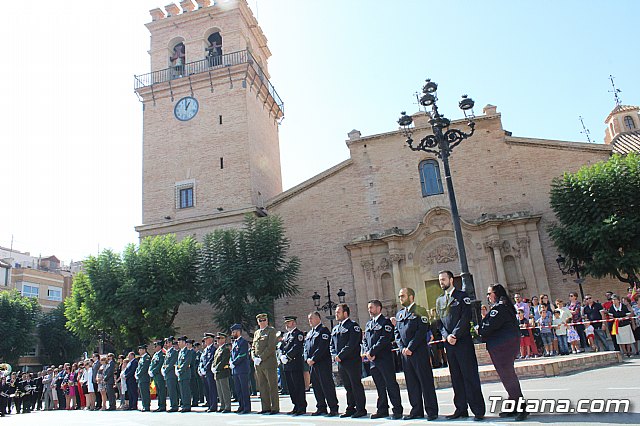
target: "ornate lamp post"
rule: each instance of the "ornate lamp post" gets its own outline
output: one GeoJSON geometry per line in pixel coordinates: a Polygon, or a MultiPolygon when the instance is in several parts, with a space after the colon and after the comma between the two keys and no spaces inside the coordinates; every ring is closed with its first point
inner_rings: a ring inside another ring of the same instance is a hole
{"type": "Polygon", "coordinates": [[[464,140],[472,136],[475,129],[474,115],[472,109],[474,105],[474,101],[466,95],[462,96],[459,106],[468,120],[468,126],[471,132],[465,133],[460,130],[449,128],[450,120],[443,116],[439,111],[436,103],[438,99],[436,93],[438,85],[428,78],[422,90],[422,95],[418,100],[430,117],[429,123],[433,134],[427,135],[421,139],[417,146],[414,146],[413,133],[411,126],[413,119],[403,111],[397,123],[402,127],[408,145],[411,150],[433,153],[442,160],[448,196],[450,205],[456,243],[461,268],[462,290],[468,294],[471,300],[475,300],[475,290],[472,276],[469,272],[457,205],[449,164],[449,158],[452,150],[464,140]],[[431,112],[426,111],[427,107],[431,107],[431,112]]]}
{"type": "Polygon", "coordinates": [[[581,301],[584,301],[584,294],[582,285],[586,279],[580,277],[580,271],[583,270],[583,266],[580,264],[576,258],[572,258],[568,264],[567,264],[566,260],[562,255],[558,255],[556,261],[559,268],[563,275],[571,275],[575,274],[577,278],[573,281],[578,284],[580,292],[581,297],[581,301]]]}
{"type": "MultiPolygon", "coordinates": [[[[320,311],[327,313],[326,319],[330,320],[331,325],[331,329],[333,329],[333,321],[335,318],[334,311],[337,305],[336,303],[331,300],[331,293],[330,284],[329,280],[325,277],[327,288],[327,302],[320,307],[320,301],[321,297],[316,290],[311,297],[313,301],[315,308],[320,311]]],[[[344,303],[345,299],[346,293],[340,288],[337,294],[339,303],[344,303]]]]}

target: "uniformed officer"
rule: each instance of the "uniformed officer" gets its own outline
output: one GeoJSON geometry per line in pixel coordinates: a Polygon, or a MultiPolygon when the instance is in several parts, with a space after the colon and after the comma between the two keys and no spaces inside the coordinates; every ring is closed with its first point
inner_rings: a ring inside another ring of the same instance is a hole
{"type": "Polygon", "coordinates": [[[135,374],[139,391],[141,401],[142,401],[142,412],[150,411],[150,404],[151,400],[150,395],[150,377],[148,373],[151,358],[147,351],[147,344],[143,344],[138,347],[139,359],[135,374]]]}
{"type": "Polygon", "coordinates": [[[154,344],[155,353],[151,359],[148,370],[148,374],[155,384],[158,404],[158,408],[153,412],[161,412],[166,411],[166,399],[167,395],[166,390],[166,383],[161,372],[165,357],[163,349],[163,341],[156,341],[154,344]]]}
{"type": "Polygon", "coordinates": [[[367,415],[366,406],[366,399],[363,386],[361,381],[362,369],[361,347],[362,339],[362,331],[358,324],[349,318],[350,310],[348,304],[337,304],[335,311],[335,316],[338,323],[332,330],[331,341],[331,352],[335,360],[338,364],[338,371],[346,391],[347,401],[347,407],[345,412],[339,417],[344,418],[348,417],[359,418],[367,415]]]}
{"type": "Polygon", "coordinates": [[[230,329],[232,336],[234,339],[231,351],[230,366],[234,382],[234,387],[239,404],[239,408],[236,412],[240,414],[246,414],[251,413],[251,406],[249,388],[249,376],[250,370],[249,347],[248,343],[242,336],[242,324],[233,324],[230,329]]]}
{"type": "Polygon", "coordinates": [[[455,289],[452,271],[441,271],[439,275],[439,282],[444,293],[436,301],[436,309],[442,323],[441,332],[444,339],[454,396],[455,412],[446,418],[453,419],[464,417],[468,417],[467,405],[475,415],[474,420],[483,420],[485,413],[485,405],[482,393],[478,369],[478,365],[473,342],[470,332],[471,310],[471,301],[465,292],[455,289]]]}
{"type": "Polygon", "coordinates": [[[180,349],[175,366],[176,374],[180,390],[181,406],[180,412],[182,413],[191,411],[191,391],[190,387],[191,379],[191,370],[190,366],[193,361],[193,353],[187,347],[187,336],[182,336],[178,338],[178,345],[180,349]]]}
{"type": "Polygon", "coordinates": [[[429,326],[427,310],[415,303],[415,291],[410,288],[402,288],[399,292],[399,300],[404,308],[396,314],[396,322],[395,339],[401,354],[402,363],[411,409],[410,414],[403,418],[407,420],[423,418],[426,409],[427,420],[435,420],[438,416],[438,405],[435,390],[432,370],[429,360],[429,354],[426,337],[429,326]]]}
{"type": "Polygon", "coordinates": [[[256,369],[257,383],[261,401],[261,410],[258,414],[279,414],[279,396],[277,378],[277,370],[276,347],[277,341],[275,328],[268,325],[268,318],[267,314],[263,313],[256,316],[259,328],[255,332],[252,347],[252,353],[256,369]]]}
{"type": "Polygon", "coordinates": [[[287,383],[290,397],[293,404],[293,409],[286,414],[297,415],[301,415],[306,414],[306,410],[307,404],[305,394],[304,371],[304,361],[303,357],[304,347],[304,335],[297,327],[297,316],[285,316],[284,321],[286,330],[281,347],[281,361],[283,365],[286,383],[287,383]]]}
{"type": "Polygon", "coordinates": [[[167,392],[169,398],[170,406],[169,412],[178,412],[178,407],[179,395],[177,377],[175,373],[175,365],[177,360],[178,352],[174,346],[174,337],[170,335],[165,341],[165,357],[161,372],[166,382],[167,392]]]}
{"type": "Polygon", "coordinates": [[[190,384],[191,396],[191,407],[197,407],[198,405],[199,396],[198,381],[200,380],[197,373],[199,362],[199,354],[196,350],[195,345],[195,340],[190,338],[187,342],[187,348],[192,354],[192,361],[190,365],[191,373],[191,380],[190,384]]]}
{"type": "MultiPolygon", "coordinates": [[[[196,356],[195,363],[195,370],[192,371],[192,376],[196,379],[197,387],[197,396],[196,405],[199,406],[200,404],[205,402],[205,396],[204,378],[198,374],[198,368],[201,357],[203,354],[203,347],[201,342],[194,342],[194,348],[196,356]]],[[[204,340],[201,341],[204,343],[204,340]]]]}
{"type": "MultiPolygon", "coordinates": [[[[481,335],[497,372],[508,394],[508,399],[514,401],[516,405],[523,396],[519,381],[514,366],[514,361],[519,353],[520,339],[520,333],[519,324],[516,318],[516,310],[504,287],[497,283],[488,288],[487,297],[489,302],[492,306],[487,315],[483,318],[477,333],[481,335]]],[[[524,421],[528,415],[524,406],[512,412],[501,412],[499,417],[515,417],[517,421],[524,421]]]]}
{"type": "Polygon", "coordinates": [[[211,366],[214,358],[214,354],[216,349],[214,344],[215,334],[207,332],[204,335],[204,341],[206,346],[201,356],[198,371],[199,376],[203,377],[205,382],[205,386],[207,393],[207,401],[208,407],[207,412],[217,412],[217,402],[218,396],[214,374],[211,369],[211,366]]]}
{"type": "Polygon", "coordinates": [[[365,358],[369,360],[371,374],[375,383],[378,395],[377,402],[377,412],[371,415],[372,420],[389,416],[389,409],[387,392],[393,406],[393,419],[401,419],[403,411],[399,386],[396,379],[394,356],[392,350],[392,343],[394,339],[393,325],[389,319],[382,315],[382,304],[377,298],[368,302],[368,311],[371,318],[366,325],[363,345],[365,358]]]}
{"type": "Polygon", "coordinates": [[[332,362],[330,350],[330,330],[322,324],[321,316],[319,312],[315,311],[308,314],[308,321],[311,328],[307,334],[305,341],[304,352],[304,357],[310,368],[311,381],[316,401],[316,410],[311,416],[316,416],[325,414],[329,417],[334,417],[338,415],[338,402],[332,372],[332,362]],[[327,415],[327,407],[329,407],[329,412],[327,415]]]}
{"type": "Polygon", "coordinates": [[[231,372],[229,364],[231,353],[227,339],[227,334],[218,331],[216,338],[217,342],[217,348],[215,352],[213,361],[210,370],[213,372],[217,389],[217,394],[220,398],[221,406],[219,411],[225,413],[231,412],[231,393],[229,380],[231,376],[231,372]]]}

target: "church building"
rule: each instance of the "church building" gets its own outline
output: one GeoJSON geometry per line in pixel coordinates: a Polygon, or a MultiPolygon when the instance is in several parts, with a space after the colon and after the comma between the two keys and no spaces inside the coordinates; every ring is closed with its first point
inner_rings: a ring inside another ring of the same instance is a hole
{"type": "MultiPolygon", "coordinates": [[[[151,73],[135,77],[135,89],[143,105],[143,223],[135,228],[141,237],[171,233],[181,237],[192,235],[198,238],[218,228],[241,226],[245,214],[281,216],[291,243],[290,254],[300,257],[299,295],[276,302],[276,319],[287,313],[304,318],[315,307],[311,296],[317,291],[325,302],[327,281],[331,285],[332,300],[341,289],[354,317],[362,324],[368,319],[367,300],[380,299],[389,315],[395,314],[398,290],[403,286],[416,289],[418,303],[431,308],[440,292],[436,273],[447,268],[457,276],[461,273],[441,163],[433,154],[412,152],[404,143],[402,131],[396,127],[383,134],[363,135],[356,129],[348,133],[349,158],[283,193],[282,188],[278,130],[285,106],[269,80],[267,40],[245,0],[213,2],[209,0],[185,1],[150,11],[152,20],[147,26],[151,34],[151,73]]],[[[526,297],[543,294],[566,300],[569,292],[579,289],[572,276],[563,276],[556,262],[558,253],[547,232],[555,217],[548,203],[551,179],[608,158],[613,153],[640,150],[640,108],[618,105],[606,119],[605,145],[519,137],[504,129],[497,106],[487,105],[476,119],[475,135],[455,148],[450,161],[469,266],[475,284],[476,298],[484,301],[487,285],[498,282],[526,297]]],[[[211,325],[211,306],[182,306],[176,324],[186,333],[199,333],[211,325]]],[[[606,290],[625,291],[625,284],[610,279],[596,280],[587,276],[584,290],[601,299],[606,290]]],[[[431,132],[427,113],[414,113],[414,135],[422,137],[431,132]]],[[[452,121],[451,127],[466,128],[466,120],[452,121]]]]}

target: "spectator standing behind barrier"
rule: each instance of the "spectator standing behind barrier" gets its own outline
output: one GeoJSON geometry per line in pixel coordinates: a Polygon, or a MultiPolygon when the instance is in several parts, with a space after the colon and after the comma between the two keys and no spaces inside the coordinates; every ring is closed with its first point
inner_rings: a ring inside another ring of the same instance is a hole
{"type": "Polygon", "coordinates": [[[604,309],[600,303],[594,301],[592,295],[588,294],[585,297],[585,304],[583,310],[584,319],[590,322],[594,330],[594,346],[597,352],[599,344],[604,351],[610,350],[607,340],[605,329],[602,322],[603,316],[602,314],[604,309]]]}
{"type": "MultiPolygon", "coordinates": [[[[604,318],[608,320],[613,318],[612,317],[609,312],[610,309],[613,304],[612,299],[613,292],[607,291],[605,294],[606,301],[602,303],[603,309],[604,307],[605,313],[604,318]]],[[[607,321],[607,327],[609,332],[611,336],[613,346],[615,351],[620,351],[619,347],[617,343],[616,335],[611,334],[613,323],[612,321],[607,321]]]]}
{"type": "Polygon", "coordinates": [[[573,327],[576,331],[579,337],[579,347],[576,352],[583,352],[587,345],[586,338],[584,331],[585,326],[582,323],[582,307],[580,302],[578,299],[578,294],[575,292],[571,292],[569,295],[569,303],[568,308],[572,316],[573,327]]]}
{"type": "Polygon", "coordinates": [[[531,357],[531,348],[533,344],[533,340],[531,331],[529,327],[529,321],[526,319],[524,309],[517,309],[518,317],[518,321],[520,329],[520,359],[527,359],[531,357]]]}
{"type": "Polygon", "coordinates": [[[612,330],[612,334],[616,336],[616,339],[622,353],[628,357],[631,357],[631,346],[635,341],[629,319],[628,319],[632,314],[626,306],[621,301],[620,297],[613,293],[612,298],[613,303],[609,311],[609,312],[615,320],[612,330]]]}
{"type": "MultiPolygon", "coordinates": [[[[515,308],[508,297],[507,293],[503,286],[499,284],[488,287],[487,298],[492,307],[487,316],[483,318],[478,328],[478,333],[486,344],[487,350],[510,400],[516,401],[523,396],[517,375],[514,366],[514,362],[518,354],[520,343],[519,325],[515,317],[515,308]]],[[[529,415],[524,409],[520,412],[501,412],[499,417],[516,417],[516,421],[522,421],[529,415]]]]}
{"type": "Polygon", "coordinates": [[[545,305],[539,305],[539,319],[537,320],[537,324],[540,328],[540,336],[544,346],[544,357],[552,356],[553,352],[553,343],[554,337],[552,325],[552,314],[550,313],[545,305]]]}
{"type": "Polygon", "coordinates": [[[554,312],[553,324],[558,344],[559,352],[560,355],[568,355],[569,351],[567,339],[567,332],[565,322],[566,320],[563,319],[562,311],[559,309],[555,309],[554,312]]]}

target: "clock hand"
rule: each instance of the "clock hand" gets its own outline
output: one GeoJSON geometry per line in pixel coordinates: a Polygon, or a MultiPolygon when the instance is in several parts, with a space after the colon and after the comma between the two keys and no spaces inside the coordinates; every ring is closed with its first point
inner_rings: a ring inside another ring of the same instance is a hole
{"type": "Polygon", "coordinates": [[[189,106],[190,102],[186,102],[185,105],[185,110],[187,110],[189,106]]]}

